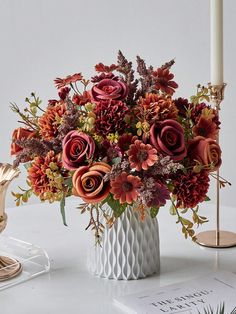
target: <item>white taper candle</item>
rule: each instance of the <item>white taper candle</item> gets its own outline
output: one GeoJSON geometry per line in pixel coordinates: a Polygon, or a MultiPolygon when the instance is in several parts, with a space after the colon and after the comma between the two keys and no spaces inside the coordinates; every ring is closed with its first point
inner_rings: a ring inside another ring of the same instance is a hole
{"type": "Polygon", "coordinates": [[[210,7],[211,15],[211,70],[211,84],[214,85],[222,85],[224,81],[223,74],[223,0],[210,0],[211,2],[211,9],[210,7]]]}

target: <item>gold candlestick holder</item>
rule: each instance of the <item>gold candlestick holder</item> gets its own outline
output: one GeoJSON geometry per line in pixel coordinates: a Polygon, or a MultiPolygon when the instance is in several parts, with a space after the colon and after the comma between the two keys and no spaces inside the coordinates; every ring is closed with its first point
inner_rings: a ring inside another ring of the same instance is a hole
{"type": "MultiPolygon", "coordinates": [[[[220,179],[219,168],[216,174],[217,179],[216,194],[216,230],[205,231],[197,234],[196,239],[196,243],[203,246],[213,248],[227,248],[236,246],[236,233],[227,231],[220,230],[220,186],[219,177],[220,179]]],[[[226,85],[225,83],[221,85],[213,85],[209,83],[210,96],[213,103],[218,116],[219,116],[221,103],[224,98],[224,92],[226,85]]],[[[219,145],[219,133],[216,140],[219,145]]]]}

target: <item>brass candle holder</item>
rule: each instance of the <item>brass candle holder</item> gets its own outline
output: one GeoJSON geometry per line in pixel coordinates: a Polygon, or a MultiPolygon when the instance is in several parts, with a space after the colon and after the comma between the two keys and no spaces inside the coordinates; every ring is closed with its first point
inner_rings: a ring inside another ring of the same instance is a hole
{"type": "MultiPolygon", "coordinates": [[[[220,180],[219,168],[216,174],[217,181],[216,192],[216,230],[205,231],[197,234],[196,239],[196,243],[203,246],[213,248],[227,248],[236,246],[236,233],[227,231],[220,230],[220,185],[219,178],[220,180]]],[[[209,83],[210,96],[213,103],[218,116],[219,116],[221,103],[224,98],[224,92],[226,85],[225,83],[221,85],[212,85],[209,83]]],[[[216,141],[219,145],[219,133],[216,141]]]]}
{"type": "MultiPolygon", "coordinates": [[[[5,198],[7,190],[8,187],[12,180],[18,176],[20,172],[17,168],[15,168],[9,164],[4,164],[0,163],[0,233],[4,230],[7,224],[7,215],[5,212],[5,198]]],[[[1,256],[1,253],[0,256],[0,282],[3,281],[10,279],[16,276],[22,272],[22,266],[16,259],[6,256],[1,256]]]]}

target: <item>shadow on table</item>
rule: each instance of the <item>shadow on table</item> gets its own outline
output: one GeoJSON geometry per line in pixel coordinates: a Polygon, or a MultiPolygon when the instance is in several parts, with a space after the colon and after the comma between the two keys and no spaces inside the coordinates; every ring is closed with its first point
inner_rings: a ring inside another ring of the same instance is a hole
{"type": "Polygon", "coordinates": [[[183,272],[183,274],[189,273],[193,273],[193,272],[197,273],[201,272],[205,270],[208,271],[212,271],[214,267],[214,261],[205,260],[201,259],[197,259],[192,257],[187,257],[165,256],[161,256],[161,274],[171,273],[175,273],[179,275],[183,272]]]}

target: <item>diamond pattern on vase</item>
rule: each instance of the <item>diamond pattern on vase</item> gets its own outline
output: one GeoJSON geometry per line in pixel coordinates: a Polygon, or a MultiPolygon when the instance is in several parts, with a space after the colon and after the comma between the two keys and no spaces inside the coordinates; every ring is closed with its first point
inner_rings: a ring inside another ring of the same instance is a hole
{"type": "Polygon", "coordinates": [[[128,206],[124,212],[111,229],[107,227],[105,228],[102,242],[102,247],[97,246],[95,249],[95,259],[92,271],[96,275],[110,279],[125,280],[144,278],[155,273],[159,272],[160,265],[159,236],[158,222],[156,218],[152,219],[148,212],[144,221],[140,221],[139,214],[133,210],[131,206],[128,206]]]}

